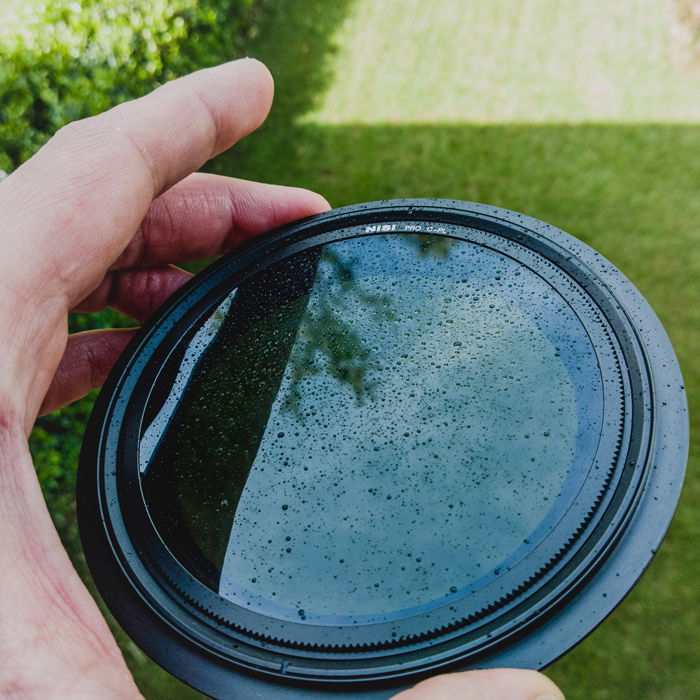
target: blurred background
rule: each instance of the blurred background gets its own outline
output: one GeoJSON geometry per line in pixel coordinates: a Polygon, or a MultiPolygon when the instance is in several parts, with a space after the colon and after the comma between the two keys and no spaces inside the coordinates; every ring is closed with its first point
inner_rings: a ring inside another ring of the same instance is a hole
{"type": "MultiPolygon", "coordinates": [[[[246,54],[265,60],[276,79],[276,100],[269,120],[258,132],[205,167],[218,173],[312,188],[324,194],[334,206],[391,197],[446,197],[484,202],[518,210],[556,225],[594,246],[631,278],[654,307],[670,335],[684,371],[694,430],[700,406],[700,37],[700,0],[488,0],[384,0],[52,0],[44,5],[25,0],[0,0],[0,169],[9,172],[33,154],[60,126],[146,92],[172,77],[246,54]]],[[[583,643],[547,670],[571,700],[619,698],[700,698],[700,453],[693,443],[681,504],[664,544],[644,578],[613,615],[583,643]]],[[[75,472],[82,433],[94,395],[38,421],[30,442],[47,501],[66,548],[91,589],[77,534],[74,506],[75,472]]],[[[110,621],[145,698],[201,698],[151,663],[110,621]]],[[[70,319],[72,330],[135,324],[111,310],[70,319]]]]}

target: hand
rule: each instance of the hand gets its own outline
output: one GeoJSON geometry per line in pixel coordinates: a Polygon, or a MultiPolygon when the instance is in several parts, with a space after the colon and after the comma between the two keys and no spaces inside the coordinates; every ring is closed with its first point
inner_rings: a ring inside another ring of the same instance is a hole
{"type": "MultiPolygon", "coordinates": [[[[37,415],[60,407],[100,385],[134,330],[105,330],[67,336],[67,311],[97,311],[109,304],[141,322],[190,276],[170,263],[222,254],[247,238],[287,222],[329,208],[324,198],[311,192],[192,172],[259,126],[269,111],[273,90],[270,74],[258,61],[243,60],[204,70],[167,84],[147,96],[63,128],[43,149],[0,184],[0,323],[3,353],[0,383],[0,696],[42,697],[138,697],[138,693],[116,645],[93,600],[76,575],[51,523],[34,473],[26,438],[37,415]]],[[[534,698],[543,695],[562,697],[542,675],[526,671],[484,671],[433,678],[398,696],[402,699],[447,697],[534,698]]]]}

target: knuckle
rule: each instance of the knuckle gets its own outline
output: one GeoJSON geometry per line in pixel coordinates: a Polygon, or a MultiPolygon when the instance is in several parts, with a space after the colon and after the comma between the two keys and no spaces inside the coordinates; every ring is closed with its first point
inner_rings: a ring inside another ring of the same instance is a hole
{"type": "Polygon", "coordinates": [[[63,143],[76,141],[83,138],[94,129],[96,117],[87,117],[87,118],[76,120],[68,123],[59,128],[55,133],[52,139],[53,143],[63,143]]]}

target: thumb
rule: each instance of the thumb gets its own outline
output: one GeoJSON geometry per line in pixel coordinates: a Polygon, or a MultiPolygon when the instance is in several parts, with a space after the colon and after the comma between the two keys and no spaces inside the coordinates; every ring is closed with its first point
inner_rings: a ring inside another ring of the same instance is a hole
{"type": "Polygon", "coordinates": [[[542,674],[534,671],[519,669],[488,669],[440,675],[423,681],[412,688],[394,696],[392,700],[564,700],[564,696],[554,683],[542,674]]]}

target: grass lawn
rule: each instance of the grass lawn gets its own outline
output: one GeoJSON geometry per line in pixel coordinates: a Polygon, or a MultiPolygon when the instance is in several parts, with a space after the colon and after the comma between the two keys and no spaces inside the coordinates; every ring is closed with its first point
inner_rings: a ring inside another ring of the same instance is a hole
{"type": "MultiPolygon", "coordinates": [[[[358,1],[281,3],[263,25],[250,53],[266,61],[277,79],[277,100],[268,124],[213,166],[218,172],[309,187],[324,193],[334,206],[389,197],[439,196],[480,201],[515,209],[551,222],[594,246],[624,271],[651,301],[674,342],[685,376],[695,428],[700,406],[700,125],[700,65],[692,55],[672,4],[649,0],[588,0],[584,3],[564,3],[553,0],[450,0],[387,2],[358,1]]],[[[700,452],[693,444],[684,496],[664,545],[640,584],[602,627],[547,671],[572,700],[635,698],[700,698],[700,550],[695,543],[700,529],[700,452]]]]}
{"type": "MultiPolygon", "coordinates": [[[[579,3],[556,0],[412,0],[377,2],[370,0],[271,1],[249,53],[267,62],[277,79],[277,99],[268,122],[254,135],[209,166],[215,172],[317,189],[335,206],[390,197],[445,197],[480,201],[518,210],[549,222],[583,239],[613,261],[646,295],[669,332],[684,371],[694,426],[700,413],[700,237],[700,59],[692,54],[672,0],[588,0],[579,3]]],[[[666,541],[641,583],[599,630],[547,671],[572,700],[700,698],[700,547],[700,451],[692,445],[685,492],[666,541]]],[[[155,667],[120,634],[120,641],[146,698],[200,697],[155,667]]],[[[0,0],[0,22],[4,9],[14,0],[0,0]]]]}
{"type": "Polygon", "coordinates": [[[12,21],[13,18],[20,6],[20,0],[0,0],[0,22],[12,21]]]}

